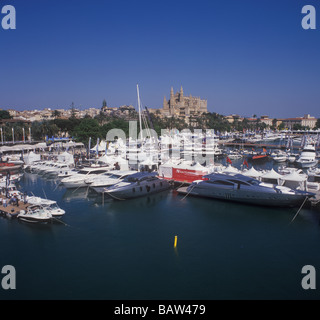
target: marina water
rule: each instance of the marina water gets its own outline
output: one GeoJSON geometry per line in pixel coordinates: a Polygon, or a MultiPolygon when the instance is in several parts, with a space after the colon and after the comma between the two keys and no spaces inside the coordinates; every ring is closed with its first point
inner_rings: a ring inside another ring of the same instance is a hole
{"type": "Polygon", "coordinates": [[[1,260],[2,265],[13,265],[16,270],[16,290],[0,290],[0,299],[11,299],[163,299],[316,299],[320,298],[320,288],[305,290],[301,287],[303,265],[311,265],[320,272],[320,236],[319,211],[304,206],[295,220],[291,222],[299,208],[285,209],[260,207],[208,199],[184,197],[171,190],[146,197],[123,201],[111,201],[87,192],[87,188],[67,190],[52,180],[46,180],[34,174],[25,174],[20,183],[21,190],[54,200],[67,212],[60,221],[44,225],[23,223],[15,219],[0,218],[1,260]],[[173,247],[177,235],[177,248],[173,247]]]}

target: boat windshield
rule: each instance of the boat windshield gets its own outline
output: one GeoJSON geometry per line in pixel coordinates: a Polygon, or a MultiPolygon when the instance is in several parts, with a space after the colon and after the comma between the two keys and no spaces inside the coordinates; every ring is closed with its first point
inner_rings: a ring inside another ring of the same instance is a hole
{"type": "Polygon", "coordinates": [[[87,175],[88,173],[88,171],[82,170],[78,171],[78,175],[79,174],[87,175]]]}
{"type": "Polygon", "coordinates": [[[54,209],[59,209],[59,205],[58,207],[57,203],[53,203],[49,205],[49,208],[54,209]]]}
{"type": "Polygon", "coordinates": [[[121,178],[121,175],[120,175],[113,174],[108,177],[112,179],[117,179],[121,178]]]}
{"type": "Polygon", "coordinates": [[[137,182],[138,180],[138,178],[129,176],[128,176],[124,179],[123,180],[123,181],[128,182],[137,182]]]}
{"type": "Polygon", "coordinates": [[[303,149],[303,152],[308,152],[315,153],[315,150],[311,149],[303,149]]]}
{"type": "Polygon", "coordinates": [[[107,171],[105,170],[95,170],[88,173],[90,174],[88,175],[93,174],[103,174],[107,171]]]}
{"type": "Polygon", "coordinates": [[[255,179],[250,179],[252,180],[249,180],[246,182],[252,185],[259,185],[260,183],[261,182],[255,179]]]}

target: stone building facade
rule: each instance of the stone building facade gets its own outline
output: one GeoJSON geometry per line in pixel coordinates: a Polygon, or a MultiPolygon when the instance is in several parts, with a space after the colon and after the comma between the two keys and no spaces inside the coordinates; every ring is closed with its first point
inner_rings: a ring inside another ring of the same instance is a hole
{"type": "Polygon", "coordinates": [[[174,93],[173,89],[171,86],[170,98],[167,102],[166,97],[164,97],[162,115],[167,116],[173,116],[183,118],[195,117],[199,116],[203,113],[207,112],[207,100],[201,99],[200,97],[184,96],[183,88],[181,86],[180,92],[174,93]]]}
{"type": "Polygon", "coordinates": [[[301,125],[303,127],[308,127],[311,129],[315,128],[316,127],[317,119],[309,114],[307,114],[302,117],[293,118],[279,119],[280,120],[284,123],[286,128],[291,129],[292,129],[295,124],[297,125],[301,125]]]}

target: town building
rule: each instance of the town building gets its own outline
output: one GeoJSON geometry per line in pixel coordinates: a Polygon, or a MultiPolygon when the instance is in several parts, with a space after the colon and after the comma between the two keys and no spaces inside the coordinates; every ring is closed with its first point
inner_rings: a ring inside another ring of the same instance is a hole
{"type": "Polygon", "coordinates": [[[229,115],[224,117],[228,122],[232,124],[233,123],[235,122],[233,121],[243,121],[244,118],[239,115],[235,114],[231,114],[233,115],[229,115]]]}
{"type": "Polygon", "coordinates": [[[302,127],[307,127],[311,129],[315,128],[316,126],[317,119],[309,114],[307,114],[302,117],[290,118],[282,119],[278,119],[281,120],[283,122],[285,127],[292,130],[294,125],[298,125],[302,127]]]}

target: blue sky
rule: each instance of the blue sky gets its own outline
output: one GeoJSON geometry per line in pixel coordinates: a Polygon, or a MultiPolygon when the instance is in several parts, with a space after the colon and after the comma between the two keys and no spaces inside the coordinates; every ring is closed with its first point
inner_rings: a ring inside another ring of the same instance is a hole
{"type": "Polygon", "coordinates": [[[226,115],[235,113],[246,116],[257,115],[267,115],[279,118],[301,116],[307,113],[320,118],[320,19],[315,30],[305,30],[301,28],[302,6],[309,4],[314,5],[320,18],[320,2],[315,0],[199,0],[195,1],[93,0],[89,1],[69,0],[0,0],[0,7],[8,3],[16,7],[16,30],[3,30],[0,26],[0,109],[13,108],[17,110],[51,108],[69,108],[73,101],[77,108],[100,107],[104,98],[109,106],[118,106],[126,104],[137,106],[136,84],[139,84],[142,104],[151,107],[162,107],[163,97],[169,98],[171,85],[177,92],[183,85],[184,93],[207,99],[209,111],[226,115]]]}

